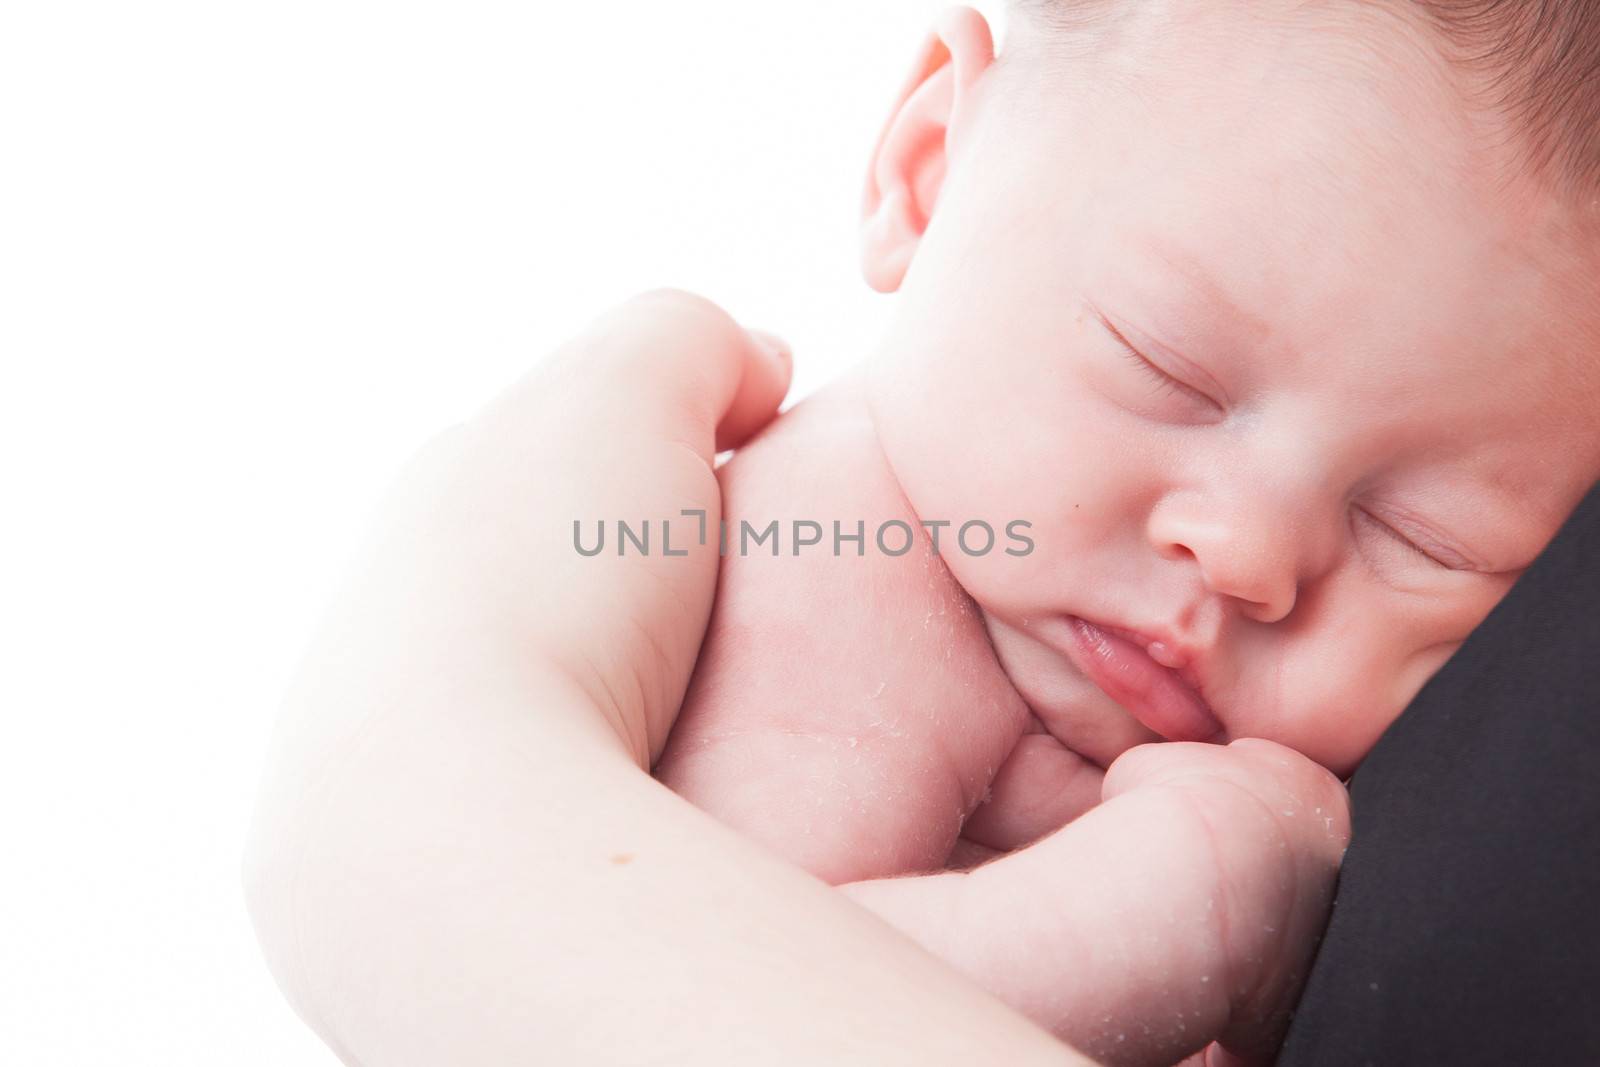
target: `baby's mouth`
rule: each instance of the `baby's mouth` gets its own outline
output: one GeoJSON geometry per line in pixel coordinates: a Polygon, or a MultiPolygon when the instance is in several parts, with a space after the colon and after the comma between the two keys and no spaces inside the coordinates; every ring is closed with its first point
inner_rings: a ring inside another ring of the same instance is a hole
{"type": "Polygon", "coordinates": [[[1175,669],[1162,665],[1138,644],[1106,627],[1076,616],[1063,616],[1036,621],[1029,631],[1067,657],[1080,672],[1149,729],[1169,741],[1207,741],[1219,735],[1223,726],[1197,691],[1175,669]]]}

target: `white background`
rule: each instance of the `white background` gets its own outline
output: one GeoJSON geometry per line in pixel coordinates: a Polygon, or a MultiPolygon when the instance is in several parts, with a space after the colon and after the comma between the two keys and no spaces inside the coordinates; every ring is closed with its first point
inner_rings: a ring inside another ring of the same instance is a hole
{"type": "Polygon", "coordinates": [[[413,447],[478,404],[610,304],[658,284],[697,290],[795,345],[801,396],[871,349],[894,299],[868,290],[858,271],[857,217],[869,151],[941,3],[930,0],[467,2],[37,2],[0,6],[0,691],[4,873],[0,890],[0,1062],[11,1064],[334,1064],[281,1000],[256,952],[237,878],[242,834],[276,702],[381,489],[413,447]]]}

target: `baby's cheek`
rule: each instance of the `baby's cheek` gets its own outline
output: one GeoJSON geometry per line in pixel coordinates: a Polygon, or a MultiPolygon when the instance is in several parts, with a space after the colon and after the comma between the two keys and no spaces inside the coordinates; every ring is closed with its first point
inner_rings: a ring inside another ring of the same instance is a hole
{"type": "Polygon", "coordinates": [[[1348,777],[1443,659],[1435,653],[1411,650],[1395,633],[1371,626],[1366,631],[1335,631],[1319,642],[1304,642],[1282,656],[1280,670],[1245,671],[1261,687],[1233,702],[1250,710],[1250,714],[1232,716],[1228,724],[1229,735],[1262,737],[1291,747],[1342,777],[1348,777]]]}
{"type": "MultiPolygon", "coordinates": [[[[1347,688],[1337,692],[1346,711],[1340,756],[1352,771],[1405,709],[1459,649],[1515,581],[1511,576],[1461,575],[1456,588],[1444,587],[1434,597],[1374,598],[1379,606],[1368,608],[1362,627],[1349,627],[1353,634],[1346,642],[1353,653],[1342,662],[1333,649],[1321,661],[1343,668],[1338,675],[1347,688]]],[[[1337,769],[1332,761],[1324,765],[1337,769]]]]}

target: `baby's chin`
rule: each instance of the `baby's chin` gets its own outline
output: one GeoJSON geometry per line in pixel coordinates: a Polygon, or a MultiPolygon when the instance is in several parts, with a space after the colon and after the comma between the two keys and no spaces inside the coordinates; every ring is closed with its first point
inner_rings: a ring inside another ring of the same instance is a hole
{"type": "MultiPolygon", "coordinates": [[[[974,599],[978,614],[988,634],[1002,674],[1044,730],[1070,750],[1102,768],[1108,768],[1121,754],[1138,745],[1166,740],[1117,703],[1042,636],[1007,615],[974,599]]],[[[1350,729],[1331,734],[1263,727],[1258,731],[1224,729],[1209,741],[1223,745],[1240,736],[1263,736],[1292,748],[1347,781],[1375,744],[1378,736],[1358,743],[1350,729]]],[[[1333,716],[1318,716],[1302,706],[1279,720],[1307,722],[1333,716]]],[[[1336,697],[1323,692],[1318,706],[1338,706],[1336,697]]],[[[1392,724],[1413,692],[1383,722],[1392,724]]]]}
{"type": "Polygon", "coordinates": [[[1101,768],[1108,767],[1120,754],[1137,745],[1163,740],[1157,733],[1142,724],[1084,675],[1063,654],[1030,633],[1025,625],[1019,625],[979,603],[979,612],[1004,675],[1044,730],[1068,748],[1101,768]]]}

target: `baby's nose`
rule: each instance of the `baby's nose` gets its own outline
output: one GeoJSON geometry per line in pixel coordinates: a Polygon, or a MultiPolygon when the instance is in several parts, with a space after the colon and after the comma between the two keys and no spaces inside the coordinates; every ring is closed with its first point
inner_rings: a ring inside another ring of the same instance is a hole
{"type": "Polygon", "coordinates": [[[1263,504],[1260,498],[1234,503],[1193,493],[1185,498],[1169,497],[1151,513],[1148,536],[1158,554],[1167,559],[1193,562],[1209,590],[1234,600],[1249,618],[1268,623],[1282,620],[1293,610],[1302,584],[1319,565],[1314,561],[1325,554],[1324,538],[1313,535],[1306,523],[1306,513],[1263,504]]]}

